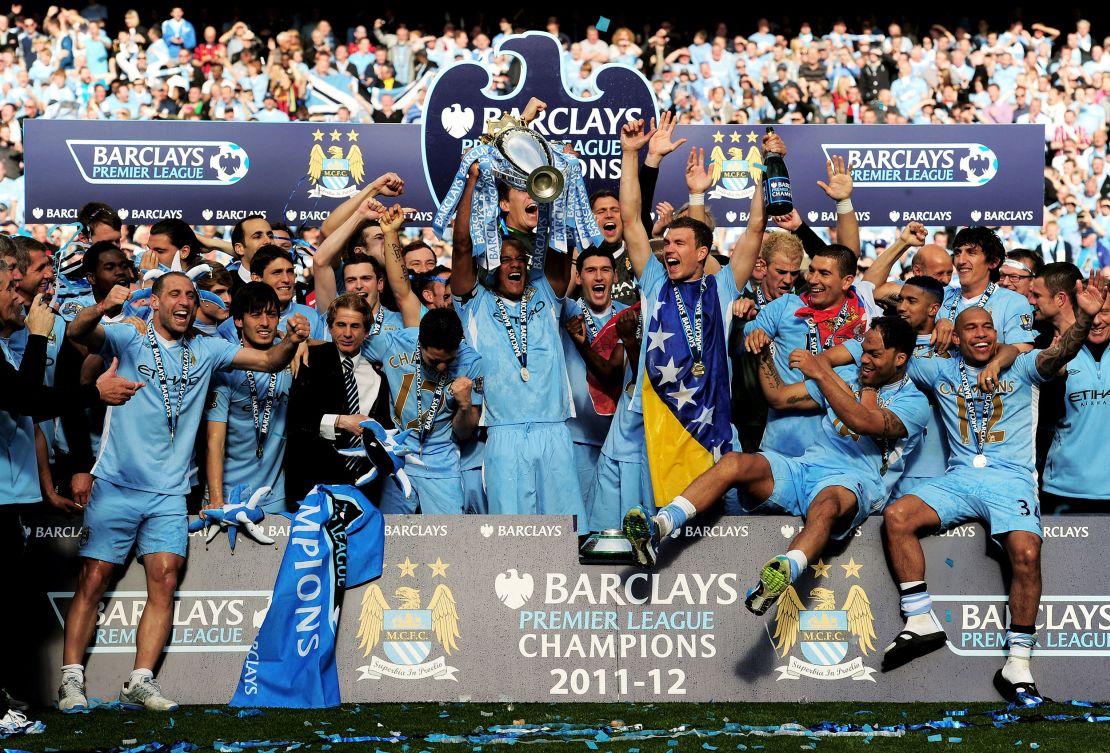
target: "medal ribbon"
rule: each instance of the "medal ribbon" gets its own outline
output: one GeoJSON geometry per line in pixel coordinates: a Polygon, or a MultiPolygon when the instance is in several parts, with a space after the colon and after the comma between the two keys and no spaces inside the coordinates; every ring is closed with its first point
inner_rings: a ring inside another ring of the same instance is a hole
{"type": "Polygon", "coordinates": [[[702,362],[703,329],[702,329],[704,293],[707,287],[707,277],[703,275],[701,280],[695,312],[695,320],[692,327],[691,322],[680,293],[680,287],[676,284],[672,284],[676,305],[686,340],[691,351],[695,364],[702,362]]]}
{"type": "MultiPolygon", "coordinates": [[[[974,306],[980,308],[984,308],[991,297],[997,288],[997,283],[991,282],[987,287],[974,306]]],[[[948,314],[948,319],[954,322],[956,317],[958,305],[961,297],[958,294],[954,299],[950,307],[948,314]]]]}
{"type": "Polygon", "coordinates": [[[270,380],[266,396],[265,405],[261,413],[261,423],[257,386],[253,371],[246,371],[246,378],[250,394],[252,414],[256,441],[256,457],[260,460],[263,456],[264,445],[268,435],[273,406],[275,398],[278,374],[270,374],[270,380]]]}
{"type": "Polygon", "coordinates": [[[984,451],[987,440],[988,428],[993,410],[993,401],[991,397],[984,397],[983,414],[983,423],[978,426],[974,399],[967,374],[966,365],[961,357],[959,364],[961,383],[961,393],[966,401],[969,426],[976,445],[977,454],[984,455],[984,451]]]}
{"type": "MultiPolygon", "coordinates": [[[[419,442],[422,446],[433,425],[435,418],[444,400],[445,390],[449,379],[446,369],[442,375],[436,374],[436,385],[433,391],[433,396],[427,416],[420,425],[419,442]]],[[[421,421],[422,410],[423,360],[418,346],[416,357],[416,380],[417,408],[417,421],[421,421]]]]}
{"type": "Polygon", "coordinates": [[[525,290],[520,302],[520,312],[521,330],[519,342],[505,306],[500,296],[494,295],[494,301],[498,310],[499,318],[507,332],[511,347],[522,369],[527,369],[527,335],[528,327],[527,306],[530,299],[535,292],[535,288],[530,287],[525,290]]]}
{"type": "Polygon", "coordinates": [[[149,324],[147,330],[147,339],[151,346],[157,375],[163,400],[168,429],[171,443],[174,441],[177,423],[181,413],[184,397],[187,389],[190,360],[190,351],[186,340],[182,338],[181,342],[182,354],[182,374],[176,404],[176,414],[171,407],[169,393],[168,380],[161,355],[158,341],[154,331],[153,324],[149,324]]]}

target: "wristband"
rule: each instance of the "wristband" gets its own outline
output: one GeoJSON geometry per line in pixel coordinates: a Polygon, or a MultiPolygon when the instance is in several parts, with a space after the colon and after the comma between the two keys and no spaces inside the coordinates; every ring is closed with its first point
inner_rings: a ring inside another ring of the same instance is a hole
{"type": "Polygon", "coordinates": [[[852,213],[854,210],[853,205],[850,198],[837,201],[836,209],[838,214],[845,214],[852,213]]]}
{"type": "Polygon", "coordinates": [[[705,204],[705,197],[704,193],[691,193],[689,195],[688,202],[690,206],[701,206],[705,204]]]}

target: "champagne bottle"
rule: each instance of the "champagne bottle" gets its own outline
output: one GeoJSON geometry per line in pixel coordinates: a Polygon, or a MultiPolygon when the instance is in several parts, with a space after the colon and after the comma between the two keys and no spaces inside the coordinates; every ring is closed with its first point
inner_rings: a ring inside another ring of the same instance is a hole
{"type": "MultiPolygon", "coordinates": [[[[789,214],[793,209],[792,195],[787,167],[782,155],[768,150],[764,155],[763,192],[764,205],[768,216],[781,216],[789,214]]],[[[772,127],[767,127],[766,132],[770,134],[775,132],[772,127]]]]}

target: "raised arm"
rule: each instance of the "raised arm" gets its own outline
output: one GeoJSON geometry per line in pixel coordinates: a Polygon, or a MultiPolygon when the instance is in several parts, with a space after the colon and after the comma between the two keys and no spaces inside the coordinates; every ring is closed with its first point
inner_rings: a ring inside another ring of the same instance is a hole
{"type": "Polygon", "coordinates": [[[1085,284],[1081,281],[1076,281],[1076,297],[1078,308],[1074,324],[1066,330],[1052,346],[1044,350],[1037,356],[1036,365],[1039,374],[1046,379],[1052,378],[1078,353],[1087,337],[1094,319],[1102,309],[1105,298],[1104,283],[1099,273],[1095,270],[1085,284]]]}
{"type": "MultiPolygon", "coordinates": [[[[634,274],[638,280],[642,276],[652,252],[647,231],[640,221],[642,201],[638,179],[639,163],[639,151],[650,139],[653,134],[644,130],[644,120],[636,120],[623,124],[621,135],[622,157],[620,187],[620,205],[625,244],[634,274]]],[[[454,285],[455,275],[453,271],[452,281],[454,285]]]]}
{"type": "Polygon", "coordinates": [[[861,250],[859,227],[858,220],[851,202],[853,183],[851,176],[852,165],[845,166],[843,158],[839,156],[834,156],[826,162],[828,182],[818,181],[818,186],[822,188],[829,197],[837,202],[837,242],[849,248],[859,257],[861,250]]]}
{"type": "Polygon", "coordinates": [[[766,227],[766,217],[763,198],[762,183],[757,180],[750,204],[749,216],[745,233],[735,241],[730,256],[730,264],[737,290],[743,290],[750,277],[760,253],[766,227]]]}
{"type": "Polygon", "coordinates": [[[461,298],[468,296],[473,293],[477,283],[476,262],[473,256],[473,247],[470,229],[473,193],[479,174],[478,166],[476,162],[470,167],[464,190],[459,202],[452,229],[451,275],[450,280],[452,294],[461,298]]]}
{"type": "Polygon", "coordinates": [[[685,172],[685,177],[689,194],[687,213],[688,217],[705,223],[707,218],[704,202],[706,192],[712,184],[712,180],[705,168],[705,150],[693,147],[688,157],[685,172]]]}
{"type": "Polygon", "coordinates": [[[351,213],[335,231],[321,242],[313,258],[313,286],[316,298],[316,308],[324,312],[337,295],[337,285],[335,271],[339,268],[342,255],[350,239],[360,224],[365,220],[376,219],[386,208],[371,197],[358,204],[357,211],[351,213]]]}
{"type": "Polygon", "coordinates": [[[470,378],[464,375],[456,378],[451,384],[449,388],[458,405],[452,420],[452,428],[454,436],[462,441],[469,438],[478,424],[480,416],[480,407],[472,404],[473,382],[470,378]]]}
{"type": "Polygon", "coordinates": [[[394,296],[405,327],[419,327],[421,303],[412,291],[407,272],[403,263],[403,247],[398,233],[404,222],[404,209],[398,205],[394,205],[378,220],[384,234],[386,274],[389,286],[394,296]]]}
{"type": "Polygon", "coordinates": [[[387,172],[376,179],[358,193],[349,198],[332,211],[321,227],[321,234],[326,237],[335,231],[353,215],[357,212],[362,204],[368,199],[372,199],[379,195],[393,197],[403,194],[404,188],[404,182],[397,173],[387,172]]]}
{"type": "Polygon", "coordinates": [[[819,407],[809,394],[803,382],[788,385],[783,382],[774,361],[770,348],[765,348],[760,352],[758,372],[761,388],[769,406],[777,410],[798,410],[815,409],[819,407]]]}
{"type": "Polygon", "coordinates": [[[870,282],[875,286],[874,299],[883,300],[896,293],[899,287],[897,283],[888,282],[892,269],[908,248],[923,246],[928,233],[921,223],[911,222],[902,231],[897,239],[879,255],[863,276],[863,280],[870,282]]]}
{"type": "Polygon", "coordinates": [[[131,292],[125,285],[115,285],[104,299],[95,305],[86,307],[80,311],[72,321],[67,325],[66,332],[67,337],[84,346],[94,353],[99,351],[103,345],[105,337],[103,328],[100,324],[102,317],[109,312],[117,313],[122,309],[123,305],[130,296],[131,292]]]}

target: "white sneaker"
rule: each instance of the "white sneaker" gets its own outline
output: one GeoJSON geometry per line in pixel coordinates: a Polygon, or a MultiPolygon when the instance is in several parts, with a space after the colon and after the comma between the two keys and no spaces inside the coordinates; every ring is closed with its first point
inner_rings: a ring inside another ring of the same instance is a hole
{"type": "Polygon", "coordinates": [[[20,734],[40,734],[45,731],[45,725],[40,721],[34,721],[28,720],[26,716],[18,711],[11,709],[0,720],[0,736],[8,736],[20,734]]]}
{"type": "Polygon", "coordinates": [[[156,680],[151,679],[136,683],[125,683],[118,698],[125,708],[136,709],[145,709],[153,711],[172,711],[179,708],[179,704],[166,698],[163,694],[156,680]]]}
{"type": "Polygon", "coordinates": [[[61,685],[58,690],[58,707],[62,712],[77,711],[82,711],[88,708],[88,701],[85,694],[85,681],[75,674],[64,673],[61,685]]]}

